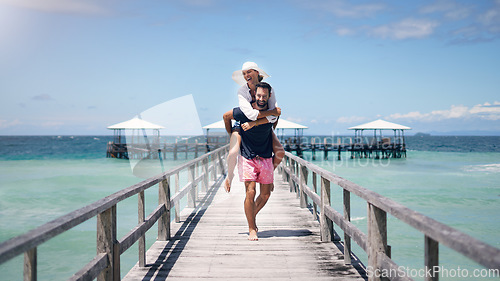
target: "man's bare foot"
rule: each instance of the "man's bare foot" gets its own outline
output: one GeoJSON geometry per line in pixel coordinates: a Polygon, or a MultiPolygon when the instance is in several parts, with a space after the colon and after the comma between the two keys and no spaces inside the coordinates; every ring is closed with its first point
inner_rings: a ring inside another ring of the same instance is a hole
{"type": "Polygon", "coordinates": [[[253,230],[249,230],[249,234],[248,239],[250,241],[258,241],[257,230],[251,229],[253,230]]]}
{"type": "Polygon", "coordinates": [[[228,178],[226,178],[225,183],[225,191],[229,193],[231,188],[231,184],[228,178]]]}

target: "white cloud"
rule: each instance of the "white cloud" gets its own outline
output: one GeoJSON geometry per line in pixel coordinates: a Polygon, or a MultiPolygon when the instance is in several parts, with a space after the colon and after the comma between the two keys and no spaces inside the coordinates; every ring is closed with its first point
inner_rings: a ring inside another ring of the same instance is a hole
{"type": "Polygon", "coordinates": [[[400,39],[419,38],[423,38],[431,35],[439,24],[435,21],[426,19],[417,19],[409,18],[398,22],[382,25],[372,28],[368,28],[369,33],[377,37],[384,38],[388,38],[402,40],[400,39]]]}
{"type": "Polygon", "coordinates": [[[493,105],[486,103],[482,105],[476,105],[469,110],[470,113],[474,115],[478,116],[482,119],[489,120],[494,120],[492,121],[500,120],[500,102],[496,101],[495,101],[493,105]]]}
{"type": "Polygon", "coordinates": [[[20,120],[16,119],[11,121],[0,119],[0,129],[5,129],[11,127],[18,126],[16,125],[20,125],[23,123],[20,120]]]}
{"type": "Polygon", "coordinates": [[[100,15],[109,13],[103,7],[99,5],[101,2],[94,1],[72,0],[0,0],[0,4],[4,4],[17,7],[36,10],[45,12],[56,13],[64,13],[85,14],[100,15]]]}
{"type": "Polygon", "coordinates": [[[350,28],[344,27],[340,27],[335,30],[336,33],[341,36],[346,36],[355,34],[356,32],[355,30],[350,28]]]}
{"type": "Polygon", "coordinates": [[[302,118],[294,117],[289,117],[285,118],[286,120],[297,123],[302,123],[304,120],[302,118]]]}
{"type": "Polygon", "coordinates": [[[322,27],[327,26],[327,30],[338,36],[370,36],[387,40],[423,39],[433,36],[450,44],[472,44],[490,42],[500,39],[500,0],[490,1],[472,1],[440,0],[430,1],[426,4],[413,3],[409,5],[397,5],[380,1],[376,1],[354,4],[346,0],[290,0],[298,4],[304,9],[312,10],[314,18],[311,22],[316,22],[319,18],[323,23],[322,27]]]}
{"type": "Polygon", "coordinates": [[[356,18],[371,17],[380,12],[386,9],[386,5],[382,4],[375,3],[354,5],[347,1],[343,0],[317,1],[303,1],[302,5],[310,9],[313,9],[332,14],[337,17],[346,18],[356,18]]]}
{"type": "Polygon", "coordinates": [[[496,34],[496,33],[500,33],[500,0],[496,0],[498,1],[495,1],[495,6],[486,11],[478,17],[478,21],[482,24],[487,28],[489,32],[496,34]]]}
{"type": "Polygon", "coordinates": [[[424,14],[443,13],[444,17],[451,20],[461,20],[469,17],[472,12],[471,7],[462,5],[452,1],[444,0],[446,1],[438,1],[432,4],[425,6],[420,9],[420,12],[424,14]]]}
{"type": "Polygon", "coordinates": [[[428,113],[420,113],[419,111],[411,112],[404,114],[396,113],[388,116],[387,119],[394,120],[410,120],[428,122],[432,122],[453,119],[470,119],[470,118],[482,120],[491,120],[493,121],[500,120],[500,102],[496,101],[493,104],[487,103],[476,105],[470,108],[462,105],[457,106],[453,104],[449,109],[432,111],[428,113]]]}

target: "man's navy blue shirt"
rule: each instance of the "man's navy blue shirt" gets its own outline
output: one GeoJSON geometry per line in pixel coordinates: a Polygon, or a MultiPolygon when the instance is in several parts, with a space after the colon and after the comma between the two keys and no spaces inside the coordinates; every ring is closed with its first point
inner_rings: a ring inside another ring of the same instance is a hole
{"type": "MultiPolygon", "coordinates": [[[[242,129],[240,131],[241,138],[242,140],[240,148],[241,155],[247,159],[252,159],[258,156],[262,158],[272,158],[272,123],[267,123],[262,125],[256,126],[246,131],[242,129]]],[[[251,121],[244,114],[239,107],[233,108],[233,116],[236,121],[240,121],[241,124],[251,121]]]]}

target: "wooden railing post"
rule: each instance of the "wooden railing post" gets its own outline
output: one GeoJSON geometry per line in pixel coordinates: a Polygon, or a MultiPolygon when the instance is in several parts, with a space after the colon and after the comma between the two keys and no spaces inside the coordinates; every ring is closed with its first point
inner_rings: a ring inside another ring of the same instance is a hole
{"type": "MultiPolygon", "coordinates": [[[[175,202],[174,201],[175,207],[174,214],[175,218],[175,222],[178,223],[180,222],[180,206],[179,201],[175,202]]],[[[179,176],[179,172],[177,172],[175,176],[175,194],[177,194],[178,193],[180,189],[179,176]]]]}
{"type": "Polygon", "coordinates": [[[195,208],[196,206],[196,187],[194,184],[195,175],[194,174],[194,165],[188,168],[188,183],[189,181],[192,185],[192,186],[188,194],[188,203],[187,203],[189,208],[195,208]]]}
{"type": "Polygon", "coordinates": [[[211,156],[213,156],[214,172],[215,170],[214,182],[217,178],[218,174],[220,174],[220,167],[219,162],[220,160],[218,156],[218,153],[215,153],[211,156]]]}
{"type": "Polygon", "coordinates": [[[196,162],[195,167],[195,178],[198,178],[199,176],[199,162],[196,162]]]}
{"type": "MultiPolygon", "coordinates": [[[[300,175],[299,163],[298,162],[294,160],[294,175],[298,178],[300,179],[300,175]]],[[[300,180],[299,181],[299,182],[294,182],[294,190],[296,194],[296,198],[299,198],[300,196],[300,191],[299,184],[300,186],[300,180]]]]}
{"type": "Polygon", "coordinates": [[[217,153],[217,157],[219,162],[220,174],[226,175],[226,171],[224,163],[223,156],[224,155],[222,151],[221,151],[217,153]]]}
{"type": "Polygon", "coordinates": [[[116,205],[97,215],[97,254],[103,253],[107,254],[109,263],[108,267],[102,271],[99,275],[97,279],[99,281],[108,281],[119,279],[119,275],[116,279],[114,278],[115,268],[114,270],[115,262],[115,258],[119,260],[119,256],[120,255],[116,256],[115,246],[113,246],[117,243],[116,236],[116,205]]]}
{"type": "Polygon", "coordinates": [[[24,281],[36,281],[37,279],[37,248],[35,247],[24,253],[24,281]]]}
{"type": "Polygon", "coordinates": [[[283,181],[287,181],[287,177],[286,168],[288,165],[287,166],[288,160],[288,156],[285,155],[281,163],[280,167],[282,175],[282,177],[283,181]]]}
{"type": "Polygon", "coordinates": [[[178,140],[176,139],[174,146],[173,152],[174,156],[174,160],[177,160],[177,156],[178,144],[178,140]]]}
{"type": "MultiPolygon", "coordinates": [[[[317,192],[317,175],[314,171],[312,174],[313,188],[315,194],[319,194],[317,192]]],[[[318,220],[317,208],[317,204],[313,201],[313,216],[314,220],[318,220]]]]}
{"type": "MultiPolygon", "coordinates": [[[[138,241],[138,245],[139,251],[138,250],[139,260],[139,264],[140,268],[145,266],[146,258],[146,254],[145,243],[146,245],[145,235],[141,235],[141,236],[138,241]]],[[[145,198],[144,191],[141,191],[138,195],[138,223],[140,224],[144,222],[145,220],[145,198]]]]}
{"type": "Polygon", "coordinates": [[[321,206],[320,217],[321,239],[322,242],[326,242],[333,241],[334,236],[333,225],[332,220],[327,217],[325,213],[325,206],[331,206],[331,202],[330,198],[331,194],[330,183],[328,180],[321,176],[321,206]]]}
{"type": "Polygon", "coordinates": [[[439,243],[426,235],[425,236],[425,272],[428,272],[429,269],[431,273],[431,276],[426,275],[425,281],[438,281],[439,279],[439,273],[435,270],[439,265],[439,243]]]}
{"type": "MultiPolygon", "coordinates": [[[[350,212],[351,214],[350,205],[350,193],[347,189],[343,189],[343,195],[344,215],[344,219],[347,221],[351,221],[350,212]]],[[[351,239],[349,235],[347,235],[344,231],[344,263],[347,264],[351,264],[351,239]]]]}
{"type": "Polygon", "coordinates": [[[209,179],[208,168],[208,158],[204,158],[202,161],[202,169],[203,179],[202,190],[203,192],[207,192],[208,188],[209,179]]]}
{"type": "Polygon", "coordinates": [[[198,158],[198,140],[195,140],[195,158],[198,158]]]}
{"type": "Polygon", "coordinates": [[[212,170],[212,180],[215,182],[217,178],[217,169],[216,160],[214,154],[211,154],[210,156],[211,160],[212,164],[211,162],[212,170]]]}
{"type": "MultiPolygon", "coordinates": [[[[380,253],[387,254],[387,216],[386,212],[375,206],[369,203],[368,204],[368,264],[373,272],[381,272],[377,265],[377,254],[380,253]]],[[[381,276],[372,273],[369,277],[369,281],[375,281],[382,280],[381,276]]]]}
{"type": "Polygon", "coordinates": [[[161,241],[165,241],[170,240],[171,236],[171,226],[170,221],[171,213],[170,215],[171,206],[170,201],[171,197],[170,190],[170,177],[165,178],[167,179],[162,180],[159,184],[159,204],[165,204],[166,212],[162,214],[158,221],[158,238],[157,240],[161,241]]]}
{"type": "Polygon", "coordinates": [[[303,208],[307,208],[307,195],[305,191],[306,185],[307,187],[308,177],[308,170],[307,166],[300,165],[300,190],[300,207],[303,208]]]}

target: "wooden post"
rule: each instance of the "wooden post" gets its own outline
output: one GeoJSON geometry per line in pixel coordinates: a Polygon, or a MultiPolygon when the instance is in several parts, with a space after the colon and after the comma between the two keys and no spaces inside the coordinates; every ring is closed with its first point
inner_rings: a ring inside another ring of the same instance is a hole
{"type": "Polygon", "coordinates": [[[308,168],[305,166],[300,165],[300,207],[303,208],[307,208],[307,196],[305,192],[304,191],[307,185],[308,177],[308,168]]]}
{"type": "Polygon", "coordinates": [[[300,196],[300,174],[299,163],[296,161],[294,161],[294,173],[299,180],[298,182],[294,182],[294,190],[296,194],[296,198],[299,198],[300,196]]]}
{"type": "MultiPolygon", "coordinates": [[[[144,191],[141,191],[138,195],[138,223],[140,224],[144,222],[145,220],[145,198],[144,191]]],[[[146,245],[145,235],[143,235],[139,238],[138,243],[139,252],[138,250],[139,257],[139,265],[140,267],[144,267],[146,262],[146,254],[145,243],[146,245]]]]}
{"type": "Polygon", "coordinates": [[[196,162],[195,165],[195,178],[196,180],[199,176],[199,162],[196,162]]]}
{"type": "Polygon", "coordinates": [[[328,147],[327,140],[328,139],[324,138],[324,160],[328,160],[328,147]]]}
{"type": "Polygon", "coordinates": [[[216,171],[215,173],[214,182],[217,178],[217,174],[218,175],[221,173],[220,168],[220,163],[219,152],[218,152],[214,154],[213,153],[214,160],[213,158],[214,162],[214,170],[216,171]]]}
{"type": "Polygon", "coordinates": [[[435,270],[439,265],[439,243],[431,238],[427,236],[425,236],[425,272],[429,272],[426,270],[430,269],[431,275],[431,276],[426,275],[425,281],[438,281],[439,279],[439,273],[435,270]]]}
{"type": "Polygon", "coordinates": [[[97,279],[99,281],[107,281],[116,280],[113,275],[114,275],[115,255],[114,246],[117,242],[116,237],[116,204],[110,208],[97,215],[97,254],[106,253],[108,256],[109,264],[107,268],[102,271],[99,275],[97,279]]]}
{"type": "MultiPolygon", "coordinates": [[[[317,175],[314,171],[312,174],[313,188],[315,194],[319,194],[317,192],[317,175]]],[[[317,205],[313,200],[313,216],[314,220],[318,220],[317,209],[317,205]]]]}
{"type": "Polygon", "coordinates": [[[280,173],[281,173],[281,177],[284,182],[286,179],[286,175],[285,171],[287,160],[287,156],[285,155],[282,160],[281,163],[278,168],[280,173]]]}
{"type": "Polygon", "coordinates": [[[195,158],[198,158],[198,141],[196,138],[195,143],[195,158]]]}
{"type": "Polygon", "coordinates": [[[288,179],[289,185],[289,191],[292,192],[294,191],[294,184],[292,179],[292,175],[296,174],[295,173],[295,162],[294,160],[290,158],[290,174],[288,179]]]}
{"type": "Polygon", "coordinates": [[[215,183],[217,176],[217,168],[215,156],[213,153],[210,157],[211,157],[211,159],[212,165],[211,163],[212,169],[212,179],[215,183]]]}
{"type": "Polygon", "coordinates": [[[34,247],[24,253],[24,271],[23,273],[24,277],[24,281],[36,281],[37,279],[37,249],[38,248],[34,247]]]}
{"type": "Polygon", "coordinates": [[[203,181],[202,190],[203,192],[207,192],[208,188],[209,179],[208,166],[208,158],[204,158],[202,162],[203,168],[202,166],[203,173],[202,171],[203,177],[203,181]]]}
{"type": "Polygon", "coordinates": [[[177,160],[177,156],[178,144],[178,140],[176,139],[174,146],[173,152],[174,156],[174,160],[177,160]]]}
{"type": "MultiPolygon", "coordinates": [[[[348,221],[352,220],[351,219],[350,214],[350,193],[347,189],[343,189],[343,195],[344,215],[344,219],[348,221]]],[[[344,231],[344,263],[347,264],[351,264],[351,239],[344,231]]]]}
{"type": "Polygon", "coordinates": [[[196,187],[194,184],[194,165],[188,168],[188,183],[189,181],[192,185],[190,190],[188,193],[188,202],[187,204],[189,208],[195,208],[196,206],[196,187]]]}
{"type": "Polygon", "coordinates": [[[339,142],[338,147],[338,159],[340,162],[341,158],[341,145],[339,142]]]}
{"type": "Polygon", "coordinates": [[[316,149],[315,138],[312,138],[311,142],[312,156],[312,160],[316,160],[316,149]]]}
{"type": "MultiPolygon", "coordinates": [[[[292,161],[293,169],[292,167],[293,175],[298,177],[299,173],[298,172],[297,165],[297,161],[296,161],[292,159],[292,161]]],[[[293,191],[294,192],[296,193],[296,198],[299,198],[300,194],[297,194],[297,183],[294,181],[292,181],[293,191]]]]}
{"type": "Polygon", "coordinates": [[[158,221],[158,238],[157,240],[161,241],[165,241],[170,240],[171,236],[170,219],[170,212],[171,206],[170,201],[171,197],[170,192],[170,177],[165,178],[167,179],[162,180],[159,184],[159,204],[165,204],[166,208],[166,212],[162,214],[158,221]]]}
{"type": "MultiPolygon", "coordinates": [[[[368,202],[368,264],[374,272],[378,269],[381,270],[381,269],[377,267],[377,254],[380,253],[387,254],[387,216],[386,212],[373,205],[368,202]]],[[[369,281],[375,281],[382,280],[380,276],[373,275],[369,279],[369,281]]]]}
{"type": "Polygon", "coordinates": [[[223,154],[222,151],[219,151],[217,154],[217,156],[219,163],[220,174],[222,175],[226,175],[227,173],[225,167],[223,158],[223,154]]]}
{"type": "MultiPolygon", "coordinates": [[[[174,214],[175,218],[175,222],[178,223],[180,222],[180,207],[179,200],[176,201],[178,202],[174,202],[175,206],[174,214]]],[[[179,184],[179,172],[177,172],[175,176],[175,194],[177,194],[178,193],[180,188],[179,184]]]]}
{"type": "Polygon", "coordinates": [[[325,213],[325,206],[331,206],[330,198],[331,194],[330,183],[326,178],[321,177],[321,206],[320,217],[321,239],[322,242],[328,242],[333,241],[334,236],[333,225],[332,220],[327,217],[325,213]]]}

